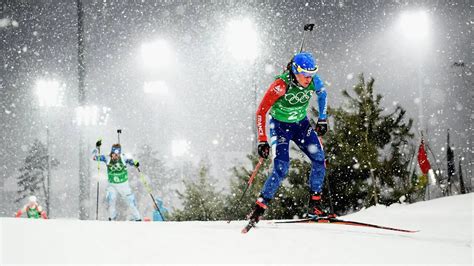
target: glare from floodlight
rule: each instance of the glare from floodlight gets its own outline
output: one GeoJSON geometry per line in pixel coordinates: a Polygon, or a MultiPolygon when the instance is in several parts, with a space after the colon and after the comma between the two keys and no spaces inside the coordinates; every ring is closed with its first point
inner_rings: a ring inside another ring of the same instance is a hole
{"type": "Polygon", "coordinates": [[[94,105],[89,106],[81,106],[76,108],[76,119],[75,121],[78,126],[93,126],[100,125],[98,126],[106,125],[109,119],[109,115],[112,108],[106,107],[98,107],[94,105]]]}
{"type": "Polygon", "coordinates": [[[105,107],[102,107],[102,111],[99,115],[98,121],[98,125],[106,125],[109,119],[109,115],[111,110],[111,108],[107,107],[103,106],[105,107]]]}
{"type": "Polygon", "coordinates": [[[430,27],[429,24],[429,18],[428,14],[424,11],[406,11],[400,15],[399,22],[398,27],[399,25],[399,33],[407,40],[414,43],[418,43],[426,40],[429,34],[430,27]]]}
{"type": "Polygon", "coordinates": [[[227,24],[226,35],[226,43],[229,51],[235,59],[242,61],[250,61],[254,60],[257,56],[258,50],[258,36],[255,28],[253,24],[250,19],[246,18],[244,19],[238,19],[232,20],[227,24]]]}
{"type": "Polygon", "coordinates": [[[63,92],[63,88],[58,81],[54,80],[49,80],[41,79],[36,82],[36,88],[35,86],[37,97],[38,95],[39,105],[42,107],[58,107],[62,105],[63,92]]]}
{"type": "Polygon", "coordinates": [[[97,106],[80,106],[76,108],[76,122],[78,126],[93,126],[98,124],[98,110],[97,106]]]}
{"type": "Polygon", "coordinates": [[[141,49],[141,55],[143,63],[145,67],[154,70],[158,70],[163,69],[171,64],[173,60],[173,52],[167,41],[163,40],[155,40],[157,41],[142,44],[141,49]]]}
{"type": "Polygon", "coordinates": [[[167,85],[164,81],[149,81],[144,83],[144,92],[148,94],[155,94],[166,95],[169,93],[169,89],[167,85]]]}
{"type": "Polygon", "coordinates": [[[189,142],[186,140],[182,139],[180,140],[173,140],[171,144],[172,154],[173,157],[179,157],[189,153],[189,142]]]}

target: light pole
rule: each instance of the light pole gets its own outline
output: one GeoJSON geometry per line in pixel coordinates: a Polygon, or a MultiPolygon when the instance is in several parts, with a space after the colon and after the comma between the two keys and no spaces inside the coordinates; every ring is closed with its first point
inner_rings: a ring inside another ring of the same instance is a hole
{"type": "Polygon", "coordinates": [[[46,203],[46,212],[50,217],[51,189],[51,159],[50,142],[49,109],[55,107],[61,106],[62,102],[63,89],[58,81],[45,79],[41,79],[36,82],[35,88],[38,98],[39,102],[39,106],[47,108],[46,113],[46,139],[47,161],[47,180],[46,203]]]}
{"type": "MultiPolygon", "coordinates": [[[[81,107],[86,104],[85,81],[86,70],[85,63],[85,48],[84,25],[84,12],[82,2],[82,0],[76,0],[77,8],[77,15],[78,19],[77,24],[77,42],[78,74],[78,105],[81,107]]],[[[90,217],[86,211],[86,202],[89,198],[88,181],[88,170],[86,167],[84,145],[84,138],[82,129],[79,128],[79,194],[79,219],[84,220],[90,217]]]]}
{"type": "MultiPolygon", "coordinates": [[[[252,64],[249,75],[252,75],[252,72],[256,70],[257,66],[257,59],[259,51],[258,46],[259,39],[255,25],[249,18],[236,18],[228,22],[226,29],[226,43],[228,51],[236,61],[245,64],[252,64]]],[[[251,137],[252,143],[252,150],[255,151],[257,143],[255,138],[256,130],[256,119],[255,114],[257,102],[257,86],[256,75],[253,75],[250,86],[252,94],[253,109],[251,113],[252,133],[251,137]]]]}
{"type": "Polygon", "coordinates": [[[398,34],[401,38],[402,44],[406,46],[407,51],[413,53],[413,58],[415,58],[417,65],[417,89],[419,98],[414,102],[418,104],[418,120],[419,130],[423,130],[424,126],[423,93],[423,80],[422,73],[423,55],[426,51],[427,45],[430,38],[430,33],[429,16],[424,10],[417,10],[415,11],[406,11],[400,14],[398,22],[398,34]]]}
{"type": "MultiPolygon", "coordinates": [[[[418,96],[415,100],[415,102],[418,106],[418,131],[421,131],[425,129],[423,95],[423,60],[428,49],[427,48],[430,38],[430,24],[428,13],[422,10],[414,10],[410,11],[406,11],[400,14],[398,22],[398,35],[405,52],[409,54],[409,59],[414,58],[416,64],[417,86],[418,96]]],[[[428,183],[425,194],[430,198],[430,179],[428,179],[428,183]]]]}

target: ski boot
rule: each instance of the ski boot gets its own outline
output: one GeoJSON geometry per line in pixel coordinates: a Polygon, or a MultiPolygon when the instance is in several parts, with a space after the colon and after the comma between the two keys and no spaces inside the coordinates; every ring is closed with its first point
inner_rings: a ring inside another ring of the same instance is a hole
{"type": "Polygon", "coordinates": [[[255,227],[263,215],[266,208],[267,210],[268,206],[263,202],[269,202],[260,197],[259,197],[256,202],[255,206],[251,213],[247,216],[248,221],[249,220],[248,224],[242,231],[242,233],[247,233],[251,228],[255,227]]]}
{"type": "Polygon", "coordinates": [[[319,193],[313,192],[310,196],[308,212],[308,218],[315,219],[319,219],[336,218],[336,215],[334,214],[329,213],[324,210],[321,203],[322,199],[321,193],[319,193]]]}

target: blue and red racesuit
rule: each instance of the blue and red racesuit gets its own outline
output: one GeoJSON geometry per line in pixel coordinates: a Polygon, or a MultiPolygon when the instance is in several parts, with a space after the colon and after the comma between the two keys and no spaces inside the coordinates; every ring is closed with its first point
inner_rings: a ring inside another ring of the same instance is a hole
{"type": "Polygon", "coordinates": [[[273,160],[273,170],[267,179],[261,192],[260,205],[265,208],[269,201],[273,198],[281,183],[287,174],[289,169],[289,143],[291,139],[309,158],[312,164],[311,172],[309,178],[309,185],[313,193],[317,193],[321,192],[325,176],[325,156],[322,144],[309,122],[307,115],[307,108],[313,93],[316,93],[319,110],[319,119],[326,119],[327,102],[326,97],[327,94],[322,79],[316,74],[308,87],[304,88],[297,84],[289,71],[287,71],[277,77],[267,90],[257,110],[256,117],[259,142],[266,142],[267,138],[265,125],[266,121],[266,114],[270,109],[270,144],[272,148],[273,160]]]}

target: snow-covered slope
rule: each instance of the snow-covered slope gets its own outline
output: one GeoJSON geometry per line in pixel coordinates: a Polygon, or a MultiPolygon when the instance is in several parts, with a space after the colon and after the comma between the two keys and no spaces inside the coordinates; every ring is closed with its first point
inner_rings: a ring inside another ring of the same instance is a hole
{"type": "Polygon", "coordinates": [[[334,224],[274,224],[262,220],[257,228],[246,234],[239,233],[245,221],[234,221],[228,224],[224,221],[216,222],[120,222],[65,220],[37,220],[6,218],[1,218],[1,265],[25,263],[37,264],[66,263],[92,264],[107,263],[185,263],[190,264],[205,263],[265,264],[324,263],[384,264],[392,263],[399,264],[473,264],[472,232],[473,224],[473,195],[469,194],[433,200],[410,205],[376,206],[342,218],[408,229],[421,230],[416,233],[404,233],[334,224]]]}

